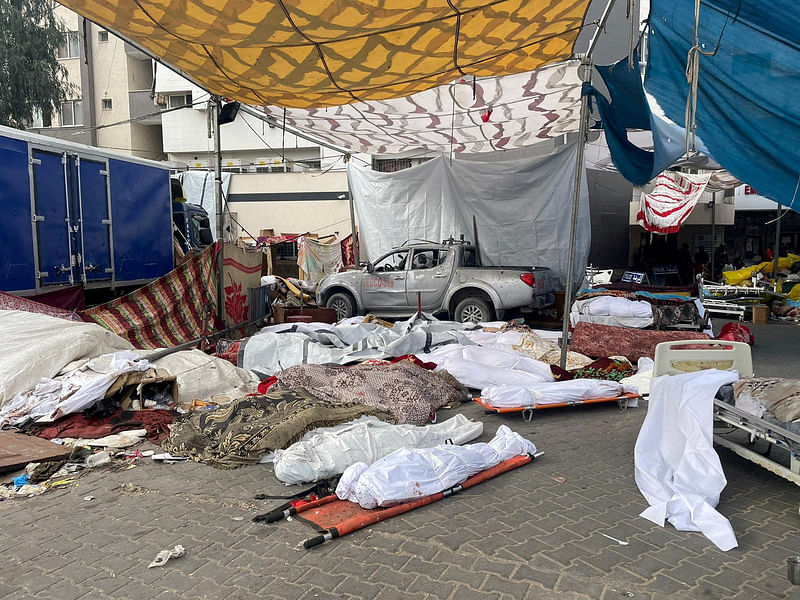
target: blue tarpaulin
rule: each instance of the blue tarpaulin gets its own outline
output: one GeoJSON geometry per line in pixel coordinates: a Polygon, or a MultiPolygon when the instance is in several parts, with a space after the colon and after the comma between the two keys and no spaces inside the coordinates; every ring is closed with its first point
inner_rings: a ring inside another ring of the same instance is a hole
{"type": "Polygon", "coordinates": [[[684,154],[685,145],[682,136],[671,135],[661,126],[666,124],[663,120],[652,115],[642,86],[637,53],[633,56],[633,68],[629,68],[628,58],[611,65],[596,67],[601,76],[610,96],[610,102],[593,87],[590,92],[596,100],[612,160],[621,174],[635,185],[644,185],[670,166],[684,154]],[[653,152],[643,149],[630,142],[627,136],[627,129],[651,130],[653,134],[653,152]]]}
{"type": "MultiPolygon", "coordinates": [[[[702,52],[714,55],[700,55],[696,120],[698,137],[702,139],[712,158],[738,178],[752,186],[762,195],[800,211],[800,23],[800,12],[795,1],[777,0],[767,3],[754,0],[701,0],[698,43],[702,52]]],[[[680,124],[684,123],[689,88],[686,77],[687,55],[694,42],[694,2],[687,0],[651,0],[649,59],[644,86],[656,99],[669,118],[680,124]]]]}

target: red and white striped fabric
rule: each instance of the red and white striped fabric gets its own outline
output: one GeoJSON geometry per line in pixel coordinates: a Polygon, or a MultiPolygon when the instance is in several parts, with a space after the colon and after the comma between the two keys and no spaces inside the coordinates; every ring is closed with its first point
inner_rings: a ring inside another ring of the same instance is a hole
{"type": "Polygon", "coordinates": [[[670,171],[666,171],[657,177],[655,186],[652,192],[648,194],[642,194],[640,198],[640,207],[637,217],[638,223],[648,231],[661,234],[676,233],[693,210],[709,181],[711,175],[687,174],[670,171]]]}

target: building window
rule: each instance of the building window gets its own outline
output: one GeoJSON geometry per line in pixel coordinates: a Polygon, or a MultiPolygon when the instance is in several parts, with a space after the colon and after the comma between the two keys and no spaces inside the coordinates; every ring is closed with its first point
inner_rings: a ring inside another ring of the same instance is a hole
{"type": "Polygon", "coordinates": [[[43,116],[42,110],[36,107],[33,111],[33,120],[31,124],[31,128],[47,128],[52,126],[51,118],[48,116],[47,120],[43,116]]]}
{"type": "Polygon", "coordinates": [[[383,172],[396,172],[408,168],[412,166],[410,159],[373,159],[372,167],[374,171],[383,172]]]}
{"type": "Polygon", "coordinates": [[[61,104],[61,109],[60,114],[62,127],[79,126],[83,126],[83,121],[82,104],[80,100],[74,100],[72,101],[67,101],[61,104]]]}
{"type": "Polygon", "coordinates": [[[102,110],[112,110],[113,106],[112,99],[108,98],[104,98],[101,102],[101,106],[102,110]]]}
{"type": "Polygon", "coordinates": [[[192,93],[185,93],[187,94],[170,95],[168,99],[168,107],[171,109],[192,106],[192,93]]]}
{"type": "Polygon", "coordinates": [[[78,58],[80,54],[79,36],[77,31],[69,31],[66,32],[63,40],[58,49],[57,56],[59,59],[78,58]]]}
{"type": "Polygon", "coordinates": [[[105,43],[109,41],[109,32],[105,30],[102,30],[98,31],[98,42],[103,43],[105,43]]]}

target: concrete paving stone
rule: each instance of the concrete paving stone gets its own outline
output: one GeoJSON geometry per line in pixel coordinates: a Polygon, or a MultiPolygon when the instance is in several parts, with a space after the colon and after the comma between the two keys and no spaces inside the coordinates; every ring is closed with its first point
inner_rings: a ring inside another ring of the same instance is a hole
{"type": "Polygon", "coordinates": [[[783,564],[777,565],[775,569],[762,575],[761,579],[754,579],[747,582],[747,586],[760,590],[766,597],[775,598],[787,597],[795,599],[788,595],[788,591],[792,591],[797,597],[797,587],[791,584],[786,576],[786,564],[784,560],[783,564]]]}
{"type": "MultiPolygon", "coordinates": [[[[273,579],[268,585],[258,592],[249,589],[244,591],[248,594],[243,597],[259,597],[264,593],[271,594],[286,600],[296,600],[306,594],[314,586],[310,584],[299,584],[280,579],[273,579]]],[[[238,593],[242,593],[240,590],[238,593]]]]}
{"type": "Polygon", "coordinates": [[[452,594],[459,584],[450,582],[435,580],[425,575],[420,575],[415,580],[405,591],[426,595],[431,598],[447,600],[452,594]]]}
{"type": "Polygon", "coordinates": [[[413,540],[408,540],[399,545],[399,550],[413,556],[421,557],[427,559],[432,559],[437,553],[439,549],[429,543],[423,543],[413,540]]]}
{"type": "Polygon", "coordinates": [[[331,592],[327,590],[321,588],[315,587],[310,587],[303,596],[301,596],[300,600],[338,600],[342,596],[336,596],[331,592]]]}
{"type": "Polygon", "coordinates": [[[473,600],[503,600],[500,593],[492,591],[477,591],[458,585],[450,597],[450,600],[468,599],[473,600]]]}
{"type": "Polygon", "coordinates": [[[233,577],[227,581],[227,585],[245,589],[254,593],[272,584],[275,580],[274,576],[270,576],[263,574],[259,574],[246,572],[233,577]]]}
{"type": "Polygon", "coordinates": [[[491,574],[495,574],[501,577],[505,578],[509,577],[516,567],[516,563],[507,561],[503,562],[486,557],[478,557],[473,563],[471,568],[477,571],[482,571],[491,574]]]}
{"type": "Polygon", "coordinates": [[[475,540],[476,534],[473,532],[466,528],[460,528],[442,535],[432,536],[430,539],[451,549],[455,550],[459,549],[462,545],[475,540]]]}
{"type": "Polygon", "coordinates": [[[558,548],[567,543],[578,541],[584,537],[571,531],[563,527],[559,527],[546,534],[537,538],[537,541],[553,549],[558,548]]]}
{"type": "Polygon", "coordinates": [[[653,576],[654,577],[644,584],[645,588],[655,593],[668,594],[674,594],[688,591],[692,586],[672,578],[661,572],[653,576]]]}
{"type": "MultiPolygon", "coordinates": [[[[426,560],[415,556],[411,558],[401,567],[401,571],[413,575],[425,575],[437,579],[441,577],[447,567],[447,563],[433,562],[430,559],[426,560]]],[[[374,573],[372,578],[375,578],[374,573]]]]}
{"type": "Polygon", "coordinates": [[[604,530],[608,527],[603,523],[591,516],[584,516],[573,522],[565,524],[563,528],[576,534],[582,538],[588,537],[601,530],[604,530]]]}
{"type": "Polygon", "coordinates": [[[573,592],[577,594],[582,594],[599,600],[603,595],[606,587],[601,581],[593,581],[588,578],[565,573],[559,579],[556,585],[555,590],[559,592],[573,592]]]}
{"type": "Polygon", "coordinates": [[[587,553],[586,549],[574,542],[569,542],[558,548],[546,552],[548,558],[556,561],[565,566],[568,566],[573,563],[576,559],[585,557],[587,553]]]}
{"type": "Polygon", "coordinates": [[[356,577],[347,576],[345,580],[336,587],[334,591],[339,592],[346,593],[364,600],[370,600],[374,598],[383,586],[376,584],[364,581],[356,577]]]}
{"type": "Polygon", "coordinates": [[[634,573],[628,569],[627,564],[623,566],[618,566],[612,569],[608,572],[607,579],[611,581],[619,582],[620,584],[635,585],[641,585],[648,579],[636,573],[634,573]]]}
{"type": "Polygon", "coordinates": [[[483,572],[463,568],[460,566],[451,565],[446,568],[440,579],[446,582],[452,582],[458,584],[460,589],[471,588],[475,590],[479,589],[482,585],[488,574],[483,572]]]}
{"type": "Polygon", "coordinates": [[[515,580],[538,584],[537,585],[550,590],[554,589],[559,577],[557,572],[534,568],[527,564],[522,564],[517,567],[513,574],[514,581],[515,580]]]}
{"type": "Polygon", "coordinates": [[[496,592],[509,595],[513,598],[524,598],[530,587],[528,583],[520,581],[514,581],[507,577],[502,578],[494,574],[490,574],[484,582],[481,588],[482,591],[492,592],[496,592]]]}
{"type": "Polygon", "coordinates": [[[389,585],[401,590],[407,589],[414,581],[417,578],[417,574],[409,572],[396,571],[381,565],[375,572],[370,575],[369,580],[379,585],[389,585]]]}
{"type": "Polygon", "coordinates": [[[381,565],[389,567],[393,569],[398,569],[404,565],[411,558],[407,555],[387,552],[379,549],[371,551],[368,555],[363,558],[363,562],[368,565],[381,565]]]}
{"type": "Polygon", "coordinates": [[[55,600],[76,600],[79,598],[86,597],[90,592],[87,588],[67,582],[61,582],[54,586],[51,586],[46,589],[39,592],[36,596],[38,598],[49,598],[55,600]]]}

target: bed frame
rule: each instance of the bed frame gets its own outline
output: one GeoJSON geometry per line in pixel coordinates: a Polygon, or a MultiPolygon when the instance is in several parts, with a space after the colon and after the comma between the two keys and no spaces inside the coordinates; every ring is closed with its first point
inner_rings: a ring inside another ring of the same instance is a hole
{"type": "MultiPolygon", "coordinates": [[[[744,432],[748,435],[748,444],[743,444],[714,433],[715,443],[732,451],[738,455],[800,486],[800,435],[777,425],[756,417],[720,400],[714,399],[714,420],[744,432]],[[786,450],[789,455],[789,468],[769,457],[776,448],[786,450]],[[761,454],[750,447],[759,439],[770,444],[767,454],[761,454]]],[[[726,370],[737,370],[742,377],[753,377],[753,370],[750,348],[747,344],[739,342],[717,342],[704,344],[704,349],[681,349],[691,343],[686,341],[660,343],[656,346],[654,376],[671,375],[711,368],[726,370]]]]}

